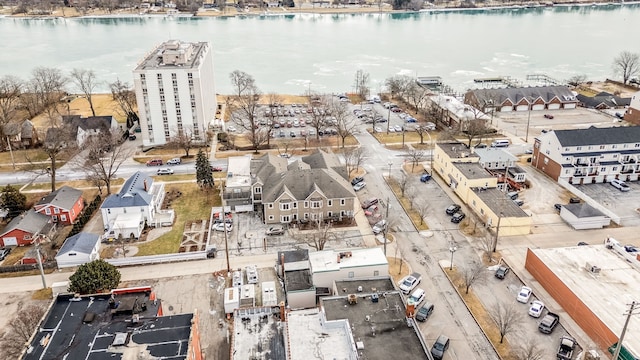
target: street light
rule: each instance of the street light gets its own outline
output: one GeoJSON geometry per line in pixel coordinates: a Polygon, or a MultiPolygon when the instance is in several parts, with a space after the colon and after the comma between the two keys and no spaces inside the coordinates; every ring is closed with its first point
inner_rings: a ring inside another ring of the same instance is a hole
{"type": "Polygon", "coordinates": [[[388,174],[388,180],[390,180],[391,176],[391,170],[392,162],[388,162],[389,169],[388,174]]]}
{"type": "Polygon", "coordinates": [[[451,252],[451,257],[450,266],[449,270],[452,271],[453,265],[453,256],[456,251],[457,251],[457,247],[455,245],[451,244],[449,248],[450,254],[451,252]]]}
{"type": "Polygon", "coordinates": [[[497,222],[495,237],[492,249],[492,253],[494,253],[496,251],[498,240],[500,226],[501,220],[504,215],[503,212],[500,212],[498,218],[498,224],[497,222]]]}

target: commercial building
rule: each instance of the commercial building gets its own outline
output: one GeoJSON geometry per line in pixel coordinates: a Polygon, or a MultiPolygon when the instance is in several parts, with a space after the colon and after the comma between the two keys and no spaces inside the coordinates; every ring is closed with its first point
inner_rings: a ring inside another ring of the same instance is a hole
{"type": "Polygon", "coordinates": [[[627,109],[624,115],[624,120],[628,122],[632,123],[636,125],[640,125],[640,90],[639,92],[634,93],[630,101],[629,107],[627,109]]]}
{"type": "Polygon", "coordinates": [[[570,184],[584,184],[609,182],[613,179],[619,179],[625,181],[637,181],[640,174],[640,127],[636,126],[622,127],[601,128],[591,127],[584,129],[550,131],[535,139],[532,160],[532,165],[559,182],[566,182],[570,184]]]}
{"type": "Polygon", "coordinates": [[[206,138],[206,130],[210,122],[214,120],[217,108],[214,80],[213,53],[210,42],[197,42],[193,43],[171,40],[161,44],[155,48],[140,61],[133,72],[134,86],[138,108],[143,146],[164,145],[174,137],[181,136],[190,138],[195,142],[204,142],[206,138]]]}
{"type": "MultiPolygon", "coordinates": [[[[637,252],[631,253],[614,240],[605,245],[578,246],[563,248],[539,249],[528,249],[524,268],[535,278],[563,309],[603,351],[607,351],[612,345],[617,343],[625,322],[625,314],[629,309],[629,303],[640,300],[640,263],[637,252]]],[[[633,318],[628,325],[622,353],[624,359],[637,359],[640,353],[640,322],[633,318]],[[631,352],[636,357],[629,357],[631,352]]],[[[560,309],[549,309],[554,312],[560,309]]]]}
{"type": "Polygon", "coordinates": [[[29,350],[23,354],[22,360],[53,359],[144,359],[158,358],[182,360],[202,360],[202,354],[197,313],[163,316],[162,303],[150,287],[115,289],[106,294],[96,294],[89,296],[76,296],[72,294],[61,294],[56,297],[34,335],[31,337],[29,350]]]}

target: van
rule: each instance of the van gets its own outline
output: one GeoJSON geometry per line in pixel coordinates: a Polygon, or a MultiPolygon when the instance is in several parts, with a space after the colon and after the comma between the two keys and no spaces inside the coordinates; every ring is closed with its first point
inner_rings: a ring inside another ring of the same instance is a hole
{"type": "Polygon", "coordinates": [[[365,209],[366,209],[374,205],[378,204],[379,201],[378,198],[371,198],[362,203],[362,208],[365,209]]]}
{"type": "Polygon", "coordinates": [[[434,304],[431,303],[427,301],[417,312],[415,316],[415,319],[419,321],[425,321],[432,313],[434,309],[434,304]]]}
{"type": "Polygon", "coordinates": [[[412,301],[414,305],[417,306],[424,300],[425,296],[425,291],[422,289],[418,288],[409,296],[408,301],[412,301]]]}
{"type": "Polygon", "coordinates": [[[507,147],[510,145],[510,141],[506,139],[502,139],[500,140],[496,140],[491,143],[491,147],[507,147]]]}

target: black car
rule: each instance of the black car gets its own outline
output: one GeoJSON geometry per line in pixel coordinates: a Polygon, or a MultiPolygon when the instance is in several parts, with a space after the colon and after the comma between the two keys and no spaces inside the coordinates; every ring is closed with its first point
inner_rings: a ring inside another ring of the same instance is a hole
{"type": "Polygon", "coordinates": [[[460,205],[454,204],[453,204],[446,208],[446,214],[451,215],[455,214],[457,212],[461,209],[460,205]]]}
{"type": "Polygon", "coordinates": [[[569,203],[573,204],[580,203],[581,203],[581,199],[578,197],[572,197],[569,199],[569,203]]]}
{"type": "Polygon", "coordinates": [[[556,211],[560,212],[562,208],[562,204],[554,204],[554,207],[556,211]]]}
{"type": "Polygon", "coordinates": [[[364,178],[362,177],[354,177],[356,178],[352,179],[351,184],[353,186],[359,183],[364,181],[364,178]]]}
{"type": "Polygon", "coordinates": [[[466,216],[465,214],[461,212],[458,212],[454,214],[451,219],[451,222],[456,223],[456,224],[461,222],[466,216]]]}
{"type": "Polygon", "coordinates": [[[504,266],[500,266],[496,271],[495,273],[495,277],[502,280],[503,279],[504,279],[510,270],[508,267],[504,266]]]}
{"type": "Polygon", "coordinates": [[[11,248],[3,248],[1,249],[0,250],[0,261],[4,260],[7,255],[11,252],[11,248]]]}

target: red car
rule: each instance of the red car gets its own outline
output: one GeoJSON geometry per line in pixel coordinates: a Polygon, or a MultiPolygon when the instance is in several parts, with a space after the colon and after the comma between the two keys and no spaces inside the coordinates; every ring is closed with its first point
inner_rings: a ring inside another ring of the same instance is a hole
{"type": "Polygon", "coordinates": [[[214,172],[220,172],[224,170],[220,167],[217,167],[211,166],[211,170],[214,172]]]}

